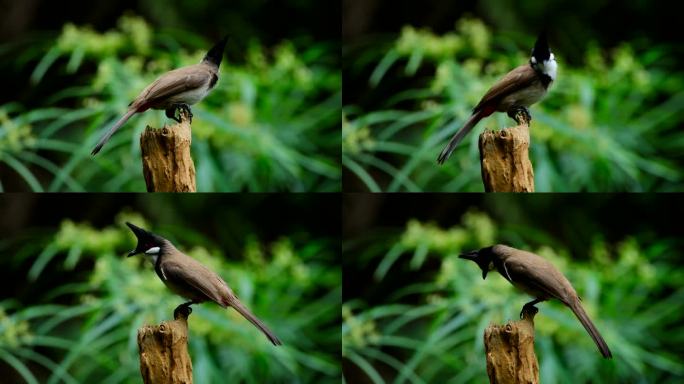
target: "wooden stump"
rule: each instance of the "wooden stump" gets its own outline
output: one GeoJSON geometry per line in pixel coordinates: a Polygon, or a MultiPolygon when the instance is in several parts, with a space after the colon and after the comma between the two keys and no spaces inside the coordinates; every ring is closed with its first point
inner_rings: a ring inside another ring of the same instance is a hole
{"type": "Polygon", "coordinates": [[[490,325],[485,329],[484,336],[487,372],[491,383],[504,384],[534,384],[539,383],[538,363],[534,350],[534,327],[533,318],[536,313],[536,308],[532,311],[523,313],[523,319],[515,322],[509,322],[504,325],[490,325]]]}
{"type": "Polygon", "coordinates": [[[532,165],[529,159],[529,147],[530,143],[529,128],[529,122],[518,116],[519,126],[508,128],[498,131],[487,130],[479,136],[479,147],[481,159],[481,171],[485,192],[534,192],[534,173],[532,165]]]}
{"type": "Polygon", "coordinates": [[[192,384],[192,363],[187,350],[188,330],[187,319],[190,311],[177,310],[174,314],[175,320],[166,322],[153,326],[144,326],[138,330],[138,342],[140,358],[140,369],[144,384],[166,383],[171,384],[192,384]]]}
{"type": "Polygon", "coordinates": [[[148,192],[196,192],[195,171],[194,163],[190,154],[191,138],[191,128],[190,121],[186,112],[180,111],[181,122],[168,127],[158,129],[147,126],[140,139],[142,158],[143,172],[148,192]]]}

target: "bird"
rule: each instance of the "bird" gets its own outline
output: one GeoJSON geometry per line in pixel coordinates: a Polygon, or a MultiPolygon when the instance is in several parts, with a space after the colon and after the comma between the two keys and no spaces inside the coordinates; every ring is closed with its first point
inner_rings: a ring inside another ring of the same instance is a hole
{"type": "Polygon", "coordinates": [[[463,126],[453,136],[438,156],[437,162],[441,165],[448,159],[458,144],[473,128],[480,120],[496,112],[507,112],[508,116],[517,121],[516,115],[521,112],[527,121],[531,121],[531,116],[527,107],[538,102],[545,97],[548,89],[556,79],[557,71],[557,65],[554,54],[550,51],[545,32],[541,32],[535,44],[529,63],[517,67],[509,72],[489,89],[474,108],[470,117],[463,126]]]}
{"type": "Polygon", "coordinates": [[[228,36],[225,36],[222,40],[215,44],[202,59],[200,63],[183,67],[164,73],[148,86],[129,104],[127,112],[104,134],[92,151],[91,155],[96,155],[118,129],[122,126],[136,113],[142,113],[150,109],[165,110],[166,116],[180,123],[180,118],[176,118],[176,111],[183,110],[187,112],[191,122],[193,116],[189,106],[201,101],[214,88],[218,81],[218,74],[228,36]]]}
{"type": "Polygon", "coordinates": [[[557,299],[570,309],[575,315],[593,340],[604,358],[611,358],[612,354],[607,344],[583,308],[579,296],[567,278],[547,260],[535,254],[504,245],[499,244],[460,254],[458,257],[476,262],[481,269],[483,280],[489,271],[496,270],[515,287],[536,298],[534,300],[525,304],[521,312],[521,316],[527,310],[532,308],[536,309],[535,304],[551,299],[557,299]]]}
{"type": "Polygon", "coordinates": [[[126,224],[136,236],[138,241],[136,248],[128,253],[128,257],[143,253],[153,265],[158,276],[169,289],[178,295],[191,300],[178,306],[189,308],[190,305],[210,301],[214,302],[224,308],[232,307],[261,331],[275,346],[283,344],[272,331],[246,307],[242,303],[222,278],[217,274],[196,260],[178,250],[169,240],[126,221],[126,224]]]}

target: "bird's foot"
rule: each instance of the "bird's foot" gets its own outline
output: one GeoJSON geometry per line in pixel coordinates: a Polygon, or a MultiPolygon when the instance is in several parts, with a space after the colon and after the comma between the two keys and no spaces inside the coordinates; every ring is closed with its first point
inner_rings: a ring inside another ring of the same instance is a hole
{"type": "Polygon", "coordinates": [[[545,300],[538,298],[536,299],[531,301],[525,304],[522,309],[520,313],[520,318],[523,319],[525,313],[530,313],[533,317],[538,311],[538,309],[534,305],[545,300]]]}
{"type": "Polygon", "coordinates": [[[185,112],[191,124],[194,116],[189,105],[184,103],[175,104],[166,109],[166,116],[180,123],[182,121],[181,116],[182,113],[185,112]],[[176,112],[179,112],[177,117],[176,112]]]}
{"type": "Polygon", "coordinates": [[[192,301],[181,304],[174,310],[174,319],[178,319],[181,316],[187,319],[192,312],[192,308],[189,306],[193,304],[193,302],[192,301]]]}
{"type": "Polygon", "coordinates": [[[180,118],[176,117],[176,112],[177,108],[175,105],[166,109],[165,113],[166,117],[174,120],[178,122],[179,123],[181,122],[180,118]]]}
{"type": "Polygon", "coordinates": [[[528,108],[524,106],[517,106],[512,108],[507,112],[508,116],[515,120],[519,125],[525,123],[529,124],[531,122],[532,118],[528,108]]]}
{"type": "Polygon", "coordinates": [[[190,123],[192,123],[193,115],[190,107],[188,104],[182,103],[183,104],[178,104],[177,108],[181,112],[179,113],[186,112],[189,119],[190,123]]]}
{"type": "Polygon", "coordinates": [[[532,318],[538,313],[538,309],[535,305],[531,303],[526,303],[523,307],[520,313],[520,319],[524,319],[526,316],[524,315],[529,315],[526,317],[532,318]]]}

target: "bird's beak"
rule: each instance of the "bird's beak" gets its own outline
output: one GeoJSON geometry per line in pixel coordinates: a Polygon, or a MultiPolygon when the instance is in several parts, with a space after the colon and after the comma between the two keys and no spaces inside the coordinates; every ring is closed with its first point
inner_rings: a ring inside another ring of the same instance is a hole
{"type": "Polygon", "coordinates": [[[459,255],[459,258],[461,258],[469,260],[476,261],[476,260],[479,255],[479,251],[472,251],[464,253],[463,253],[459,255]]]}
{"type": "Polygon", "coordinates": [[[475,251],[466,252],[459,255],[459,258],[470,260],[476,262],[481,269],[482,271],[482,275],[483,279],[486,279],[487,274],[489,270],[487,265],[482,265],[485,261],[481,257],[479,251],[475,250],[475,251]]]}
{"type": "Polygon", "coordinates": [[[129,257],[139,254],[140,252],[134,249],[135,250],[131,250],[127,255],[127,257],[129,257]]]}

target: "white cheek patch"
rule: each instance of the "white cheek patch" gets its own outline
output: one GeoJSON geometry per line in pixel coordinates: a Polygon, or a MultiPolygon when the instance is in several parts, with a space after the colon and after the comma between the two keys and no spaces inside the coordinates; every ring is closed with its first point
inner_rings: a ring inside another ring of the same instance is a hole
{"type": "Polygon", "coordinates": [[[160,248],[161,247],[152,247],[145,251],[145,254],[154,266],[155,265],[159,256],[160,248]]]}
{"type": "Polygon", "coordinates": [[[145,251],[145,254],[150,255],[155,255],[159,254],[160,250],[160,247],[152,247],[145,251]]]}
{"type": "Polygon", "coordinates": [[[549,76],[552,80],[556,80],[557,70],[557,64],[554,58],[555,57],[552,53],[549,59],[544,61],[540,66],[540,68],[541,72],[549,76]]]}

